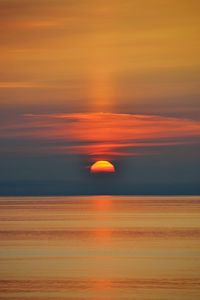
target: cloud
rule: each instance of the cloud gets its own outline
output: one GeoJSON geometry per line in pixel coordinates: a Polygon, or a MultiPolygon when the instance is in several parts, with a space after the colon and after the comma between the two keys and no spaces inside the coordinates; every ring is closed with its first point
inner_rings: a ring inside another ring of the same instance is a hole
{"type": "Polygon", "coordinates": [[[21,21],[15,20],[17,21],[7,22],[0,22],[1,27],[6,29],[7,30],[12,29],[16,30],[18,29],[22,30],[37,29],[44,29],[60,27],[64,26],[64,22],[55,20],[31,20],[33,21],[27,20],[21,21]]]}
{"type": "Polygon", "coordinates": [[[87,155],[92,158],[99,158],[97,157],[107,158],[121,156],[145,155],[149,153],[155,153],[159,152],[161,148],[167,149],[169,147],[180,146],[199,143],[200,131],[200,122],[187,119],[173,118],[150,115],[116,114],[112,113],[76,113],[72,114],[48,114],[40,115],[28,114],[21,116],[15,120],[4,120],[1,125],[0,134],[1,146],[1,150],[13,152],[45,154],[45,153],[62,154],[82,154],[87,155]]]}
{"type": "Polygon", "coordinates": [[[29,88],[27,89],[32,88],[38,88],[43,86],[38,83],[30,82],[16,82],[18,81],[14,82],[11,81],[7,82],[2,82],[4,81],[0,82],[0,89],[11,89],[26,88],[24,89],[29,88]]]}
{"type": "Polygon", "coordinates": [[[38,89],[42,88],[40,89],[61,89],[65,88],[65,84],[64,83],[50,82],[41,82],[23,81],[0,81],[0,89],[34,89],[34,88],[38,89]]]}

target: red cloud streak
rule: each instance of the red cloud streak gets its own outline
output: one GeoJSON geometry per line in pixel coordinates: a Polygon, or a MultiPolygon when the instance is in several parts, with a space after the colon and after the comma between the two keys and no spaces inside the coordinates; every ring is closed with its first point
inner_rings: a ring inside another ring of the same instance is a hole
{"type": "MultiPolygon", "coordinates": [[[[142,149],[149,147],[163,147],[180,144],[197,143],[200,135],[200,122],[194,120],[145,115],[118,114],[110,113],[77,113],[75,114],[29,115],[20,116],[20,120],[4,121],[1,125],[0,134],[0,138],[13,139],[13,138],[25,141],[37,141],[36,146],[26,151],[60,153],[70,153],[85,154],[94,157],[100,157],[104,158],[119,155],[144,155],[142,149]],[[37,143],[39,139],[42,143],[37,143]]],[[[24,147],[25,152],[28,147],[24,147]]],[[[23,146],[19,148],[23,151],[23,146]]]]}

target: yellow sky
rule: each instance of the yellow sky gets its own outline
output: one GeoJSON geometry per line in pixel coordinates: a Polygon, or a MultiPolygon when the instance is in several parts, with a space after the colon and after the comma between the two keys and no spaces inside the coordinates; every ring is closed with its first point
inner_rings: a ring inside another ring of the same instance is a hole
{"type": "Polygon", "coordinates": [[[112,0],[108,1],[100,0],[77,1],[63,0],[0,0],[0,25],[1,29],[0,38],[0,107],[20,107],[29,112],[36,108],[47,112],[52,109],[58,111],[97,111],[154,113],[175,112],[184,114],[197,111],[200,90],[199,86],[200,72],[200,44],[199,40],[200,18],[200,2],[196,0],[184,0],[170,1],[160,0],[126,1],[112,0]]]}

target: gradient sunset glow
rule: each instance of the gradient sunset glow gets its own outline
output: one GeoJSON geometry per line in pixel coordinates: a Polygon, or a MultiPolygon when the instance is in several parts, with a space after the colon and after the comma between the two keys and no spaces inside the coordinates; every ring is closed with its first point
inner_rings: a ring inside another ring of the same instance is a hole
{"type": "Polygon", "coordinates": [[[0,163],[1,167],[0,180],[0,191],[10,191],[10,183],[18,194],[24,189],[18,189],[18,182],[30,181],[26,188],[32,189],[32,183],[52,181],[51,186],[60,181],[68,185],[67,192],[77,191],[77,186],[89,186],[93,177],[88,175],[91,163],[103,160],[115,163],[118,175],[109,178],[115,181],[119,180],[123,187],[121,193],[127,192],[126,184],[131,187],[134,183],[144,185],[155,183],[157,188],[159,182],[166,186],[174,185],[173,191],[188,185],[192,191],[199,186],[200,170],[199,166],[200,130],[199,108],[200,86],[200,51],[199,36],[200,20],[199,16],[200,2],[193,0],[145,1],[97,0],[76,1],[24,0],[0,1],[0,62],[1,66],[0,79],[0,163]]]}
{"type": "Polygon", "coordinates": [[[200,166],[200,0],[0,0],[0,263],[0,300],[87,300],[154,300],[200,300],[200,166]]]}

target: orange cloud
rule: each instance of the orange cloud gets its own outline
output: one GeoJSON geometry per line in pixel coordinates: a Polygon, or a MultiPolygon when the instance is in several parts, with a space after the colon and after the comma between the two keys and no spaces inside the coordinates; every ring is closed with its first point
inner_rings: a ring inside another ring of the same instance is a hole
{"type": "Polygon", "coordinates": [[[192,120],[186,119],[171,118],[158,116],[105,113],[104,113],[80,113],[76,114],[28,115],[21,116],[21,120],[3,121],[0,131],[0,137],[6,139],[16,139],[21,140],[29,145],[27,151],[43,153],[66,153],[83,154],[88,155],[93,158],[97,157],[103,159],[117,156],[134,155],[142,155],[146,154],[145,149],[152,149],[155,153],[161,147],[166,147],[194,143],[198,143],[200,132],[200,122],[192,120]]]}
{"type": "Polygon", "coordinates": [[[0,89],[19,89],[23,88],[24,89],[29,88],[27,89],[32,88],[39,88],[43,86],[38,83],[30,82],[15,82],[9,81],[11,82],[0,82],[0,89]]]}

